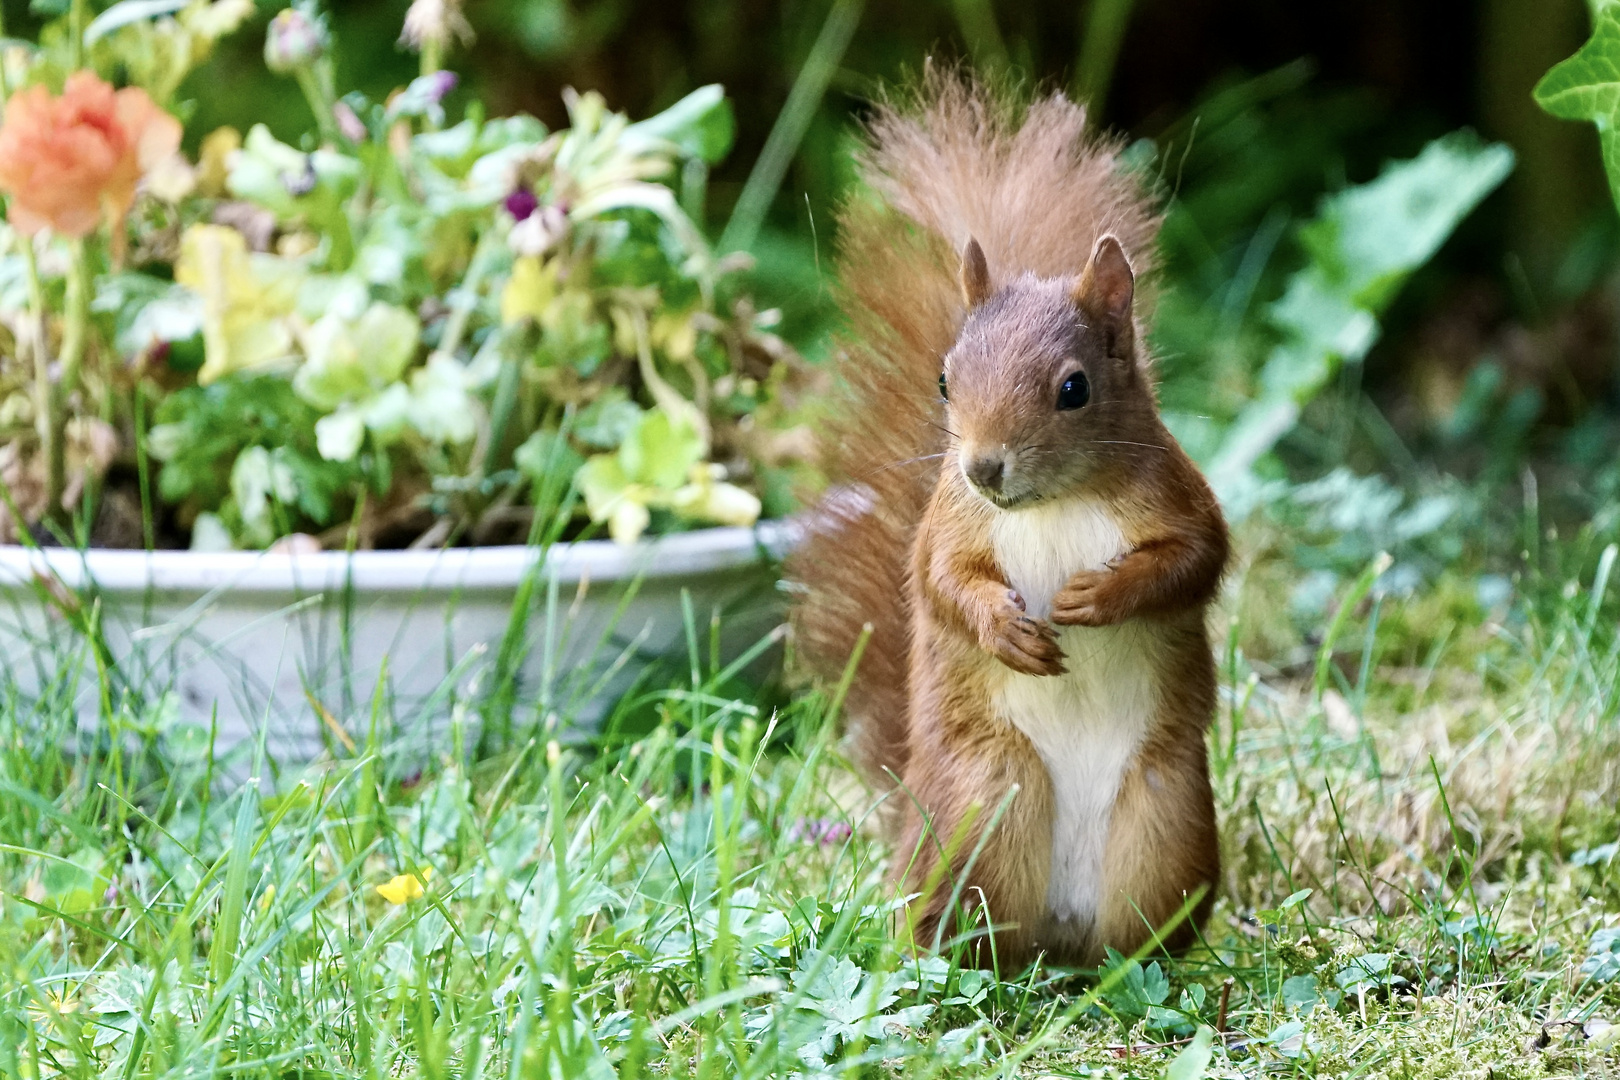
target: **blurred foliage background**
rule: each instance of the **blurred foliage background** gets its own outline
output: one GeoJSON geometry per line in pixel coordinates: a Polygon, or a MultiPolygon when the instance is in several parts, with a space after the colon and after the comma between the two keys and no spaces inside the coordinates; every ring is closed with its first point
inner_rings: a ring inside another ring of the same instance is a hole
{"type": "MultiPolygon", "coordinates": [[[[1575,498],[1603,486],[1614,443],[1618,231],[1591,127],[1550,118],[1530,98],[1536,79],[1585,40],[1592,16],[1584,0],[1334,0],[1305,6],[1272,0],[928,0],[469,0],[464,9],[478,40],[448,61],[465,79],[449,106],[480,98],[492,116],[525,110],[554,127],[564,123],[561,88],[599,89],[613,108],[645,117],[705,83],[722,82],[737,111],[736,148],[710,178],[705,228],[753,251],[761,300],[784,308],[786,334],[814,357],[837,322],[825,284],[836,242],[831,216],[848,183],[855,124],[879,89],[916,71],[926,57],[957,58],[1035,88],[1062,87],[1093,100],[1095,114],[1157,169],[1170,213],[1158,337],[1167,382],[1198,366],[1197,392],[1218,383],[1223,356],[1253,351],[1249,314],[1283,293],[1288,274],[1307,261],[1293,235],[1327,193],[1374,178],[1387,160],[1414,157],[1430,140],[1465,126],[1516,150],[1516,170],[1398,296],[1366,361],[1346,365],[1280,449],[1300,480],[1337,466],[1409,479],[1441,473],[1474,481],[1516,479],[1525,460],[1568,473],[1575,498]],[[758,208],[761,228],[725,229],[775,125],[803,128],[782,159],[783,183],[758,208]],[[826,91],[783,112],[806,61],[825,68],[826,91]]],[[[281,0],[261,0],[259,23],[230,38],[184,88],[190,134],[269,118],[279,136],[295,138],[308,119],[294,83],[271,76],[259,60],[263,26],[281,0]]],[[[407,0],[334,0],[328,6],[338,46],[339,82],[380,99],[415,75],[417,60],[396,43],[407,0]]],[[[27,0],[3,0],[9,33],[29,37],[40,22],[27,0]]]]}

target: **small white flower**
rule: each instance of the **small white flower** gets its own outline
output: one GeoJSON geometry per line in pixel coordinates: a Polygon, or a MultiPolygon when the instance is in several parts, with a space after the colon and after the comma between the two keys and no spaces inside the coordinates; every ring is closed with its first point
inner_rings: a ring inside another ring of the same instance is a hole
{"type": "Polygon", "coordinates": [[[414,0],[407,12],[400,42],[419,52],[426,45],[432,45],[442,49],[450,44],[453,37],[463,45],[470,45],[475,37],[472,27],[462,13],[460,0],[414,0]]]}
{"type": "Polygon", "coordinates": [[[567,234],[569,225],[567,216],[556,206],[541,206],[527,217],[515,224],[510,231],[508,241],[513,252],[520,257],[540,257],[559,243],[567,234]]]}

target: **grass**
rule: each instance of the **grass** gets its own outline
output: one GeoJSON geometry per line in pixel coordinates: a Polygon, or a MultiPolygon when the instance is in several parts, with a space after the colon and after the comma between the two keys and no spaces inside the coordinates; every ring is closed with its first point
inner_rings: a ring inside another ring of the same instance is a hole
{"type": "MultiPolygon", "coordinates": [[[[1406,599],[1377,595],[1370,574],[1349,585],[1314,648],[1250,630],[1288,570],[1256,564],[1239,577],[1226,607],[1223,705],[1210,739],[1226,862],[1220,900],[1201,946],[1185,957],[1118,958],[1107,972],[964,970],[951,955],[917,955],[897,940],[873,800],[843,765],[826,700],[739,691],[696,646],[690,673],[627,701],[621,716],[649,718],[638,733],[565,748],[545,729],[478,757],[475,702],[456,705],[449,745],[418,775],[385,768],[389,723],[364,703],[342,721],[359,745],[274,784],[226,787],[205,740],[158,706],[129,706],[100,742],[79,736],[59,695],[0,704],[0,1068],[6,1076],[548,1077],[673,1076],[1516,1077],[1611,1074],[1620,975],[1615,860],[1620,645],[1607,592],[1613,554],[1587,560],[1569,543],[1536,553],[1557,574],[1521,574],[1517,606],[1485,614],[1434,601],[1446,582],[1406,599]]],[[[243,748],[248,774],[269,777],[260,747],[243,748]]]]}

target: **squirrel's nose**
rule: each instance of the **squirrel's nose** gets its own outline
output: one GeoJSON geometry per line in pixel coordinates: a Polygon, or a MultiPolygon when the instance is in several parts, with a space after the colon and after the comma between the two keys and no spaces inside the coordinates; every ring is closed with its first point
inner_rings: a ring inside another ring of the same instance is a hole
{"type": "Polygon", "coordinates": [[[1005,459],[998,455],[988,455],[974,458],[964,469],[969,480],[980,488],[991,491],[1000,491],[1003,482],[1005,467],[1005,459]]]}

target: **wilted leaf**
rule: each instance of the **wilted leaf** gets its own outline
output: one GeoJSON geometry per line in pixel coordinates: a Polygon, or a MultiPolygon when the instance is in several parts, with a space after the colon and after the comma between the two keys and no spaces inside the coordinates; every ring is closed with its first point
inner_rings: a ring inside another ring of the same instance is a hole
{"type": "Polygon", "coordinates": [[[93,19],[85,29],[84,40],[86,45],[93,44],[103,37],[127,25],[165,15],[172,14],[186,7],[192,0],[120,0],[93,19]]]}

